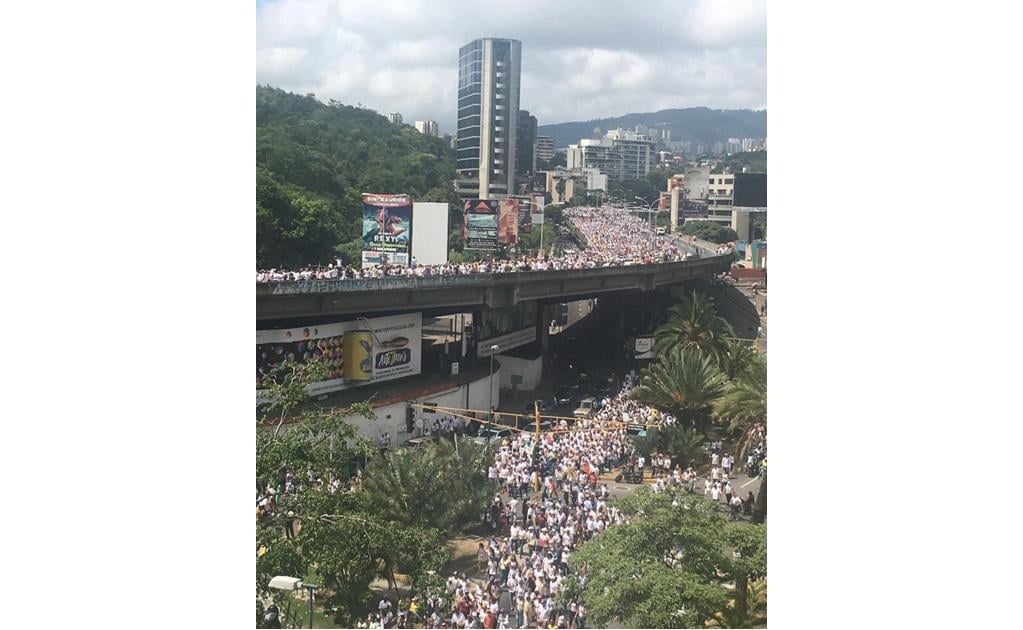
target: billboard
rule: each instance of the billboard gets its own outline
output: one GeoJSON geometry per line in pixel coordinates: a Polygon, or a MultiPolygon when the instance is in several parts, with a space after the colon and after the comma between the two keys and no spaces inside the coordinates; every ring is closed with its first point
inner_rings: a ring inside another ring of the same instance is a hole
{"type": "Polygon", "coordinates": [[[421,313],[408,314],[294,328],[257,331],[256,350],[257,376],[257,403],[262,397],[262,379],[269,370],[289,359],[301,363],[318,359],[326,362],[329,371],[326,380],[310,384],[307,389],[312,396],[371,383],[385,381],[421,373],[421,348],[422,320],[421,313]]]}
{"type": "Polygon", "coordinates": [[[466,249],[487,250],[495,250],[497,246],[498,220],[498,202],[494,200],[477,200],[465,201],[464,210],[464,220],[463,233],[466,249]]]}
{"type": "Polygon", "coordinates": [[[646,336],[642,337],[637,337],[635,341],[635,350],[634,359],[651,359],[655,357],[656,347],[655,349],[656,343],[655,338],[651,336],[646,336]]]}
{"type": "Polygon", "coordinates": [[[518,198],[517,200],[519,204],[518,215],[518,234],[527,234],[531,233],[532,225],[532,221],[531,204],[529,198],[518,198]]]}
{"type": "MultiPolygon", "coordinates": [[[[517,242],[520,222],[522,218],[520,208],[523,206],[518,199],[509,197],[500,200],[499,205],[498,228],[497,240],[500,245],[513,245],[517,242]]],[[[525,210],[526,217],[530,216],[526,205],[525,210]]]]}
{"type": "Polygon", "coordinates": [[[363,193],[363,204],[362,236],[363,246],[363,265],[372,266],[386,262],[397,265],[408,265],[410,261],[412,230],[412,204],[408,195],[388,195],[363,193]]]}
{"type": "Polygon", "coordinates": [[[413,208],[413,231],[416,237],[412,244],[412,258],[421,265],[443,264],[447,262],[449,208],[447,203],[421,202],[415,202],[413,208]]]}
{"type": "Polygon", "coordinates": [[[767,192],[766,173],[736,173],[734,177],[733,207],[767,208],[767,192]]]}

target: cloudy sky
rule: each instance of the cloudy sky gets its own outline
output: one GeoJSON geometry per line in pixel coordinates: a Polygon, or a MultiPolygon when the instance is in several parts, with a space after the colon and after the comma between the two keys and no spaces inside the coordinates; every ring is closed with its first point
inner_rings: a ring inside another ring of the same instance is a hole
{"type": "Polygon", "coordinates": [[[766,0],[586,0],[493,0],[489,2],[433,0],[257,0],[257,82],[355,105],[360,103],[382,113],[397,111],[408,122],[419,119],[437,120],[443,132],[454,132],[459,47],[478,37],[506,37],[522,41],[521,108],[529,110],[543,124],[599,118],[678,107],[766,108],[766,0]]]}

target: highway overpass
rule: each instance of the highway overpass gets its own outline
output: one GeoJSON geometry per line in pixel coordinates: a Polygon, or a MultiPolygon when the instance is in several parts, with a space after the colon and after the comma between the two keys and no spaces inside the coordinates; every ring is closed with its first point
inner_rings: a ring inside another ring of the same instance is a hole
{"type": "Polygon", "coordinates": [[[368,316],[376,313],[449,309],[453,312],[512,306],[525,302],[565,302],[619,292],[652,291],[659,287],[699,279],[710,278],[731,268],[733,254],[725,254],[678,262],[578,270],[547,271],[441,276],[419,278],[399,277],[358,280],[332,280],[257,284],[257,322],[309,317],[358,315],[368,316]]]}

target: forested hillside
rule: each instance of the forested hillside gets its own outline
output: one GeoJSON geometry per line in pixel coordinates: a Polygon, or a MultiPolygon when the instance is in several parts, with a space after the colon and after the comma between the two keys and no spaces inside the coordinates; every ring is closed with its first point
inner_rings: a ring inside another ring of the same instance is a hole
{"type": "Polygon", "coordinates": [[[378,113],[332,101],[325,105],[311,95],[301,96],[268,86],[258,86],[257,95],[257,267],[296,266],[326,262],[340,252],[348,259],[359,252],[362,192],[408,194],[421,201],[457,202],[452,185],[455,174],[454,153],[443,139],[422,135],[410,126],[394,126],[378,113]]]}
{"type": "Polygon", "coordinates": [[[702,107],[681,109],[672,109],[649,113],[632,113],[612,118],[597,119],[581,122],[569,122],[539,126],[537,134],[553,137],[556,147],[565,147],[584,138],[594,137],[593,131],[597,126],[604,132],[618,127],[632,129],[639,125],[671,130],[671,141],[696,141],[710,144],[719,141],[725,141],[730,137],[767,138],[767,110],[718,110],[702,107]]]}

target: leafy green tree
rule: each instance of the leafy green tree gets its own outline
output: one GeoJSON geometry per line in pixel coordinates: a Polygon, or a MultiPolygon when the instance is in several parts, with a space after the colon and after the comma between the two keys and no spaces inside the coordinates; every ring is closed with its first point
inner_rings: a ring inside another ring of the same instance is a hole
{"type": "Polygon", "coordinates": [[[302,96],[267,86],[256,87],[257,116],[256,139],[257,189],[257,267],[292,266],[330,262],[336,245],[361,237],[361,192],[406,193],[417,199],[444,201],[458,205],[451,185],[455,177],[455,153],[443,139],[426,136],[407,126],[396,127],[375,112],[333,101],[326,105],[311,95],[302,96]]]}
{"type": "Polygon", "coordinates": [[[656,191],[666,191],[667,187],[667,182],[671,175],[675,174],[674,170],[666,167],[657,167],[649,171],[647,178],[647,180],[656,191]]]}
{"type": "Polygon", "coordinates": [[[669,309],[667,323],[654,331],[660,353],[678,347],[691,347],[712,358],[719,366],[729,350],[729,339],[735,337],[734,331],[729,323],[717,314],[713,298],[705,293],[693,291],[683,296],[678,303],[669,309]]]}
{"type": "Polygon", "coordinates": [[[335,254],[341,258],[344,264],[351,265],[355,268],[360,269],[361,267],[363,241],[359,238],[340,244],[335,247],[335,254]]]}
{"type": "Polygon", "coordinates": [[[346,468],[351,456],[376,452],[344,418],[357,414],[372,419],[373,409],[365,402],[342,409],[318,407],[309,401],[307,384],[323,379],[325,369],[318,361],[299,365],[288,360],[264,376],[263,383],[268,401],[261,409],[257,435],[256,467],[257,487],[277,486],[284,471],[292,472],[295,486],[292,491],[276,493],[277,512],[263,514],[257,521],[257,599],[280,598],[280,593],[268,590],[269,579],[275,575],[289,575],[315,581],[323,586],[316,597],[332,611],[336,623],[350,627],[370,602],[369,585],[382,565],[393,580],[393,567],[401,567],[415,582],[428,570],[438,571],[446,560],[446,549],[437,530],[420,523],[397,524],[382,517],[365,492],[331,492],[328,481],[348,478],[346,468]]]}
{"type": "Polygon", "coordinates": [[[590,621],[598,628],[617,621],[628,627],[702,627],[726,608],[732,584],[766,572],[766,540],[764,528],[728,522],[717,504],[704,498],[687,494],[653,493],[643,487],[631,495],[615,502],[628,517],[627,523],[604,530],[572,554],[569,563],[572,570],[560,598],[582,597],[590,607],[590,621]],[[582,573],[588,577],[583,587],[578,578],[582,573]]]}
{"type": "Polygon", "coordinates": [[[682,425],[691,428],[704,428],[708,426],[713,403],[724,394],[727,382],[710,356],[704,356],[695,348],[675,347],[659,355],[656,361],[642,371],[640,385],[629,395],[633,398],[648,403],[676,417],[682,425]]]}
{"type": "Polygon", "coordinates": [[[711,221],[686,221],[680,230],[682,234],[690,235],[694,235],[698,238],[715,243],[721,244],[734,241],[738,239],[738,235],[734,230],[729,227],[723,226],[711,221]]]}
{"type": "Polygon", "coordinates": [[[564,168],[567,164],[567,153],[563,152],[555,152],[550,160],[537,159],[537,171],[548,171],[560,166],[564,168]]]}
{"type": "Polygon", "coordinates": [[[767,150],[762,151],[742,152],[737,153],[727,156],[719,163],[718,172],[722,169],[727,168],[734,173],[742,172],[745,167],[749,172],[762,173],[767,173],[767,150]]]}

